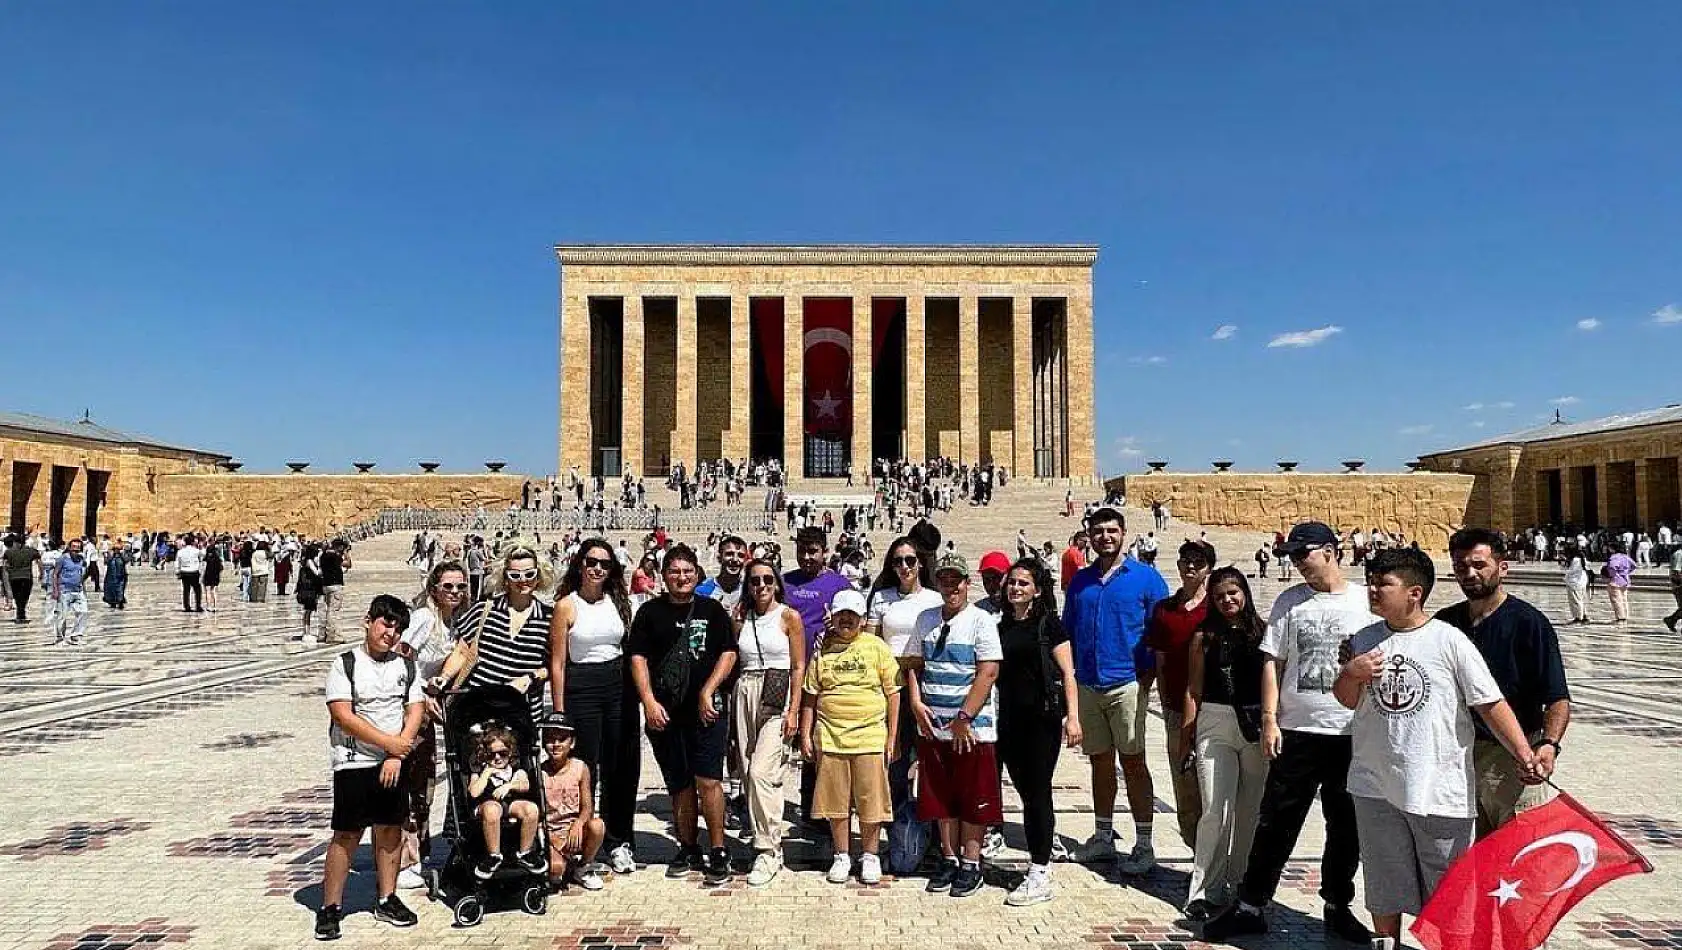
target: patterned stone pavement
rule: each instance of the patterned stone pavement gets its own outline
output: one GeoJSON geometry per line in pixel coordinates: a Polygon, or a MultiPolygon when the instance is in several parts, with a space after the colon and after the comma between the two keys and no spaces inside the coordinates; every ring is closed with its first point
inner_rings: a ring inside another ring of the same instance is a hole
{"type": "MultiPolygon", "coordinates": [[[[241,605],[231,584],[217,614],[183,615],[173,577],[135,571],[129,611],[118,614],[95,602],[86,648],[51,648],[44,626],[6,626],[0,649],[0,741],[0,949],[113,950],[153,945],[287,947],[309,945],[330,803],[320,685],[332,648],[306,649],[285,638],[297,627],[298,607],[287,599],[241,605]]],[[[478,929],[454,929],[448,909],[409,894],[422,922],[413,932],[385,928],[367,914],[372,872],[364,849],[352,879],[345,942],[353,946],[710,947],[931,947],[943,950],[991,946],[1177,948],[1203,946],[1175,922],[1190,864],[1166,816],[1156,823],[1161,868],[1141,880],[1120,880],[1071,864],[1057,867],[1058,900],[1023,910],[1003,906],[1003,889],[1023,866],[1019,828],[1012,816],[1010,853],[981,895],[965,900],[926,896],[919,880],[896,880],[874,888],[825,884],[826,850],[791,842],[790,861],[801,867],[762,891],[666,879],[659,865],[613,881],[599,894],[565,894],[539,919],[514,911],[491,914],[478,929]]],[[[1562,634],[1579,711],[1557,781],[1603,815],[1653,860],[1659,873],[1615,883],[1577,909],[1550,946],[1591,948],[1682,946],[1675,904],[1682,858],[1682,646],[1657,623],[1669,600],[1638,593],[1629,629],[1600,624],[1562,634]]],[[[1282,887],[1274,933],[1251,947],[1322,947],[1315,890],[1321,829],[1313,817],[1282,887]]],[[[412,592],[419,575],[400,563],[406,538],[389,537],[360,545],[343,624],[354,635],[359,608],[377,591],[412,592]]],[[[1065,754],[1058,776],[1059,831],[1071,840],[1092,830],[1085,764],[1065,754]]],[[[639,826],[639,856],[657,863],[670,853],[664,795],[649,785],[639,826]]],[[[1159,799],[1170,798],[1160,722],[1153,719],[1152,759],[1159,799]]],[[[1519,590],[1558,619],[1565,605],[1557,587],[1519,590]]],[[[1269,600],[1283,585],[1269,581],[1258,594],[1269,600]]],[[[644,783],[658,782],[650,761],[644,783]]]]}

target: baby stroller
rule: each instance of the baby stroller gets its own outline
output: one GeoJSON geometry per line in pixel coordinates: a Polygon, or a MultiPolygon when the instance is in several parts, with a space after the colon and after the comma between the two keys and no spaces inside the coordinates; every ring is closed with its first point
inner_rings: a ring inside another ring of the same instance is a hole
{"type": "MultiPolygon", "coordinates": [[[[519,906],[528,914],[545,914],[548,892],[547,870],[531,871],[516,860],[506,860],[486,880],[475,876],[474,867],[488,852],[469,787],[473,777],[474,725],[496,720],[514,733],[517,747],[517,767],[526,770],[532,789],[522,795],[536,802],[540,816],[545,813],[537,730],[526,698],[512,688],[501,686],[450,693],[442,731],[449,790],[444,836],[452,843],[449,859],[441,869],[425,871],[429,898],[452,906],[457,926],[476,926],[493,904],[507,905],[516,894],[519,906]]],[[[503,817],[501,853],[508,857],[519,854],[519,830],[513,818],[503,817]]],[[[548,855],[547,833],[540,819],[534,848],[548,855]]]]}

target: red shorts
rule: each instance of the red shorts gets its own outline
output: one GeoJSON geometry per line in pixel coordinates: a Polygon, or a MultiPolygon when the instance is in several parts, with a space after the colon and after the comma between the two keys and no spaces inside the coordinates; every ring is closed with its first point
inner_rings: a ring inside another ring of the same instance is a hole
{"type": "Polygon", "coordinates": [[[978,825],[997,825],[1003,822],[1000,777],[993,743],[979,743],[966,753],[957,753],[952,744],[918,738],[917,747],[919,788],[918,793],[918,818],[925,821],[951,819],[978,825]]]}

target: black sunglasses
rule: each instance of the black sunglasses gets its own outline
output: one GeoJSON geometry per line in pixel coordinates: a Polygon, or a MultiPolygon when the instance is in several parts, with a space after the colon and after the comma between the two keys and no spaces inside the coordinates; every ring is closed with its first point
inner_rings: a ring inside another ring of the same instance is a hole
{"type": "Polygon", "coordinates": [[[749,586],[756,587],[775,587],[776,583],[776,577],[769,575],[756,575],[749,578],[747,582],[749,586]]]}
{"type": "Polygon", "coordinates": [[[605,570],[609,570],[614,562],[611,558],[584,557],[583,561],[584,567],[605,570]]]}
{"type": "Polygon", "coordinates": [[[950,632],[950,626],[949,622],[942,623],[937,639],[934,652],[937,656],[943,652],[950,632]]]}
{"type": "Polygon", "coordinates": [[[914,555],[912,556],[901,556],[892,559],[894,564],[898,566],[914,567],[920,563],[920,559],[914,555]]]}

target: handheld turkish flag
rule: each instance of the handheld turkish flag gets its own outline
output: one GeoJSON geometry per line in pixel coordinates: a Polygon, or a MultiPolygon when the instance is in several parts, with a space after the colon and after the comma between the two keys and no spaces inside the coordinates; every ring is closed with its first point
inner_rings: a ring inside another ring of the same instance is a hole
{"type": "Polygon", "coordinates": [[[1644,857],[1578,802],[1561,792],[1554,801],[1521,814],[1467,851],[1447,872],[1411,929],[1429,950],[1531,950],[1543,942],[1566,912],[1602,885],[1623,876],[1654,870],[1644,857]]]}

